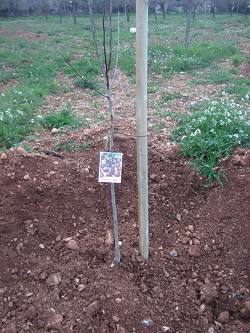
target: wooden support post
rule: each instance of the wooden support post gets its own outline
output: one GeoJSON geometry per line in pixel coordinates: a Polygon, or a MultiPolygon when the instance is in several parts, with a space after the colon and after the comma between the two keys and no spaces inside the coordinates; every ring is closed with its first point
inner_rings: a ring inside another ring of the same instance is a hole
{"type": "Polygon", "coordinates": [[[148,0],[136,0],[136,109],[137,131],[137,168],[138,190],[138,203],[139,207],[138,211],[139,219],[139,246],[140,254],[144,259],[148,259],[148,167],[147,144],[147,77],[148,55],[148,0]]]}

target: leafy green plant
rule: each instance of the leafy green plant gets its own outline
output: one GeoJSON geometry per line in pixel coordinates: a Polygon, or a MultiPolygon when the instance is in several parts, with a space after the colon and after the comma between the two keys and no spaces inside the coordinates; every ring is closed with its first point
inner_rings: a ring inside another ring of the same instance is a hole
{"type": "Polygon", "coordinates": [[[40,121],[40,124],[45,128],[51,129],[54,128],[59,128],[65,126],[75,127],[79,125],[79,122],[74,114],[72,114],[71,110],[66,109],[62,109],[60,113],[53,113],[45,115],[40,121]]]}
{"type": "Polygon", "coordinates": [[[220,158],[229,156],[233,149],[237,147],[246,147],[250,146],[250,113],[240,105],[231,100],[227,99],[224,101],[213,101],[200,107],[199,111],[191,112],[179,116],[179,120],[177,125],[173,131],[173,139],[180,142],[182,149],[182,154],[191,158],[190,162],[196,169],[207,177],[209,186],[215,178],[222,186],[223,169],[218,168],[218,162],[220,158]]]}

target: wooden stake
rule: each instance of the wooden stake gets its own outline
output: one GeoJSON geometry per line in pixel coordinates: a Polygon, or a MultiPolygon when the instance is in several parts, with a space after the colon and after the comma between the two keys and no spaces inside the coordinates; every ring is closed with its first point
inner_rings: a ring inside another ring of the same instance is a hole
{"type": "Polygon", "coordinates": [[[140,254],[144,259],[148,259],[148,167],[147,144],[147,81],[148,49],[148,0],[136,0],[136,109],[137,131],[137,168],[138,190],[138,203],[139,207],[138,211],[139,219],[139,246],[140,254]]]}

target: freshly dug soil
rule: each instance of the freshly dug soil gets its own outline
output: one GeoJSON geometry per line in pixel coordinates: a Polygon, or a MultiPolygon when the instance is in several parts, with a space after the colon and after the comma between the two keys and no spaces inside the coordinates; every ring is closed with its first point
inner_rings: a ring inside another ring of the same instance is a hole
{"type": "MultiPolygon", "coordinates": [[[[105,151],[105,131],[92,131],[90,148],[66,154],[64,159],[39,152],[27,153],[21,149],[7,151],[0,157],[0,250],[0,321],[1,333],[47,332],[104,333],[118,332],[122,333],[143,332],[198,333],[209,332],[250,333],[250,267],[249,263],[250,243],[250,150],[237,150],[231,158],[221,161],[228,180],[222,189],[217,183],[207,190],[203,185],[204,181],[187,163],[163,136],[155,136],[149,140],[149,260],[143,260],[139,253],[139,238],[137,188],[136,143],[133,138],[119,135],[115,138],[115,150],[124,153],[122,183],[116,184],[121,260],[120,264],[114,265],[114,247],[110,184],[98,183],[99,152],[105,151]]],[[[87,143],[90,135],[75,131],[73,135],[79,144],[87,143]]]]}

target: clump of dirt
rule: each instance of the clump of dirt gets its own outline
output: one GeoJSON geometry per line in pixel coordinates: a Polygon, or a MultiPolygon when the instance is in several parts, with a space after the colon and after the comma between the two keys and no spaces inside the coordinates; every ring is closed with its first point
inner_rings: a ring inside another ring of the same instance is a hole
{"type": "MultiPolygon", "coordinates": [[[[0,166],[0,250],[0,311],[1,333],[48,332],[107,332],[153,332],[189,333],[194,332],[237,332],[246,333],[250,331],[249,255],[250,245],[249,205],[250,183],[250,150],[243,149],[236,151],[232,158],[221,161],[228,179],[223,189],[216,184],[209,190],[203,187],[201,177],[187,164],[187,160],[179,156],[178,149],[170,145],[163,136],[154,136],[149,141],[149,258],[146,262],[140,257],[138,241],[136,143],[133,138],[121,135],[116,136],[114,150],[124,153],[122,183],[116,185],[121,254],[122,258],[120,265],[113,264],[114,249],[110,185],[98,183],[98,173],[99,153],[105,149],[106,131],[92,129],[91,135],[91,148],[66,154],[64,159],[39,152],[28,153],[21,149],[7,151],[1,155],[0,166]]],[[[90,132],[83,133],[75,131],[71,133],[71,138],[83,145],[89,140],[90,132]]],[[[52,149],[52,139],[42,142],[47,149],[52,149]]]]}

